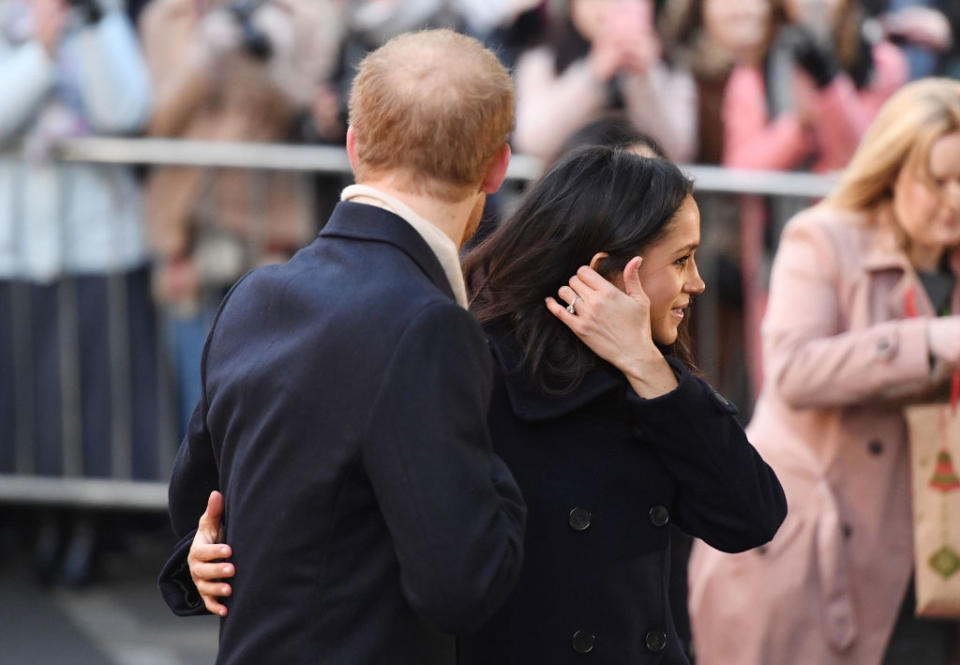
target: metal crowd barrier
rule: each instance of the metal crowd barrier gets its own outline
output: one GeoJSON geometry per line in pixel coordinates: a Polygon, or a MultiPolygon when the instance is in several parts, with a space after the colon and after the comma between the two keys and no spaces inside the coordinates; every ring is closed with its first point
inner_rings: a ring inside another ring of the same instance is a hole
{"type": "MultiPolygon", "coordinates": [[[[81,474],[79,438],[72,429],[77,427],[77,406],[71,409],[61,406],[63,441],[63,475],[43,476],[33,474],[30,432],[20,428],[13,473],[0,473],[0,504],[7,503],[104,509],[161,511],[166,509],[166,484],[164,480],[177,442],[169,421],[158,435],[160,474],[156,480],[131,480],[129,470],[130,448],[112,451],[115,472],[111,478],[86,478],[81,474]]],[[[347,176],[351,173],[345,149],[335,147],[167,140],[86,138],[66,141],[59,145],[55,157],[65,163],[152,166],[190,166],[214,170],[243,169],[263,174],[279,171],[347,176]]],[[[825,196],[834,183],[833,177],[796,173],[745,171],[698,165],[683,165],[683,170],[694,179],[698,195],[748,195],[814,198],[825,196]]],[[[698,304],[697,329],[709,356],[717,354],[722,340],[715,339],[719,305],[708,300],[698,304]]],[[[61,332],[61,394],[68,403],[78,364],[77,336],[61,332]]],[[[506,175],[516,191],[541,173],[543,166],[538,159],[515,154],[506,175]]],[[[13,365],[23,375],[23,349],[29,346],[32,333],[23,318],[22,293],[19,308],[11,315],[14,343],[13,365]]],[[[81,315],[68,297],[59,296],[60,316],[69,321],[81,315]]],[[[24,411],[34,408],[22,385],[16,399],[16,408],[24,411]]],[[[103,323],[114,338],[128,339],[114,319],[103,323]]],[[[702,267],[716,258],[707,244],[700,249],[702,267]]],[[[123,289],[111,288],[110,299],[123,298],[123,289]]],[[[164,379],[165,358],[158,358],[158,370],[164,379]]],[[[111,398],[124,401],[123,390],[111,398]]],[[[129,366],[129,358],[119,360],[129,366]]]]}

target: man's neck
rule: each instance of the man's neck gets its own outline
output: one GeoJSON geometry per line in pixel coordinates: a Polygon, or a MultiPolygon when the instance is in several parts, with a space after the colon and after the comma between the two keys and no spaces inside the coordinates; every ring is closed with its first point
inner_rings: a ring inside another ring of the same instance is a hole
{"type": "MultiPolygon", "coordinates": [[[[427,221],[439,229],[452,240],[458,249],[463,245],[473,209],[476,203],[473,197],[453,203],[422,195],[415,194],[397,189],[388,181],[380,180],[366,180],[359,184],[367,185],[398,199],[427,221]]],[[[384,208],[383,203],[375,199],[359,196],[353,200],[384,208]]]]}

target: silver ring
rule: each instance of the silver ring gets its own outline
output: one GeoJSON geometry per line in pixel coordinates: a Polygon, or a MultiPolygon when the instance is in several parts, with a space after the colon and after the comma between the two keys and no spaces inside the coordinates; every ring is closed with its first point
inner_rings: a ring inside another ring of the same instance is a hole
{"type": "Polygon", "coordinates": [[[579,298],[579,296],[575,296],[573,300],[566,308],[568,312],[574,315],[576,315],[575,303],[579,298]]]}

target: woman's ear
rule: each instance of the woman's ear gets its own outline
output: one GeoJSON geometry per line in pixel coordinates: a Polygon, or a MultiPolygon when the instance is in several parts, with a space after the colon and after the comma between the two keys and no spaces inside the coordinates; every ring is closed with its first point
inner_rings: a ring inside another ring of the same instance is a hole
{"type": "Polygon", "coordinates": [[[592,269],[598,272],[602,272],[598,267],[600,264],[600,262],[609,257],[609,254],[605,252],[596,252],[591,259],[589,265],[592,269]]]}

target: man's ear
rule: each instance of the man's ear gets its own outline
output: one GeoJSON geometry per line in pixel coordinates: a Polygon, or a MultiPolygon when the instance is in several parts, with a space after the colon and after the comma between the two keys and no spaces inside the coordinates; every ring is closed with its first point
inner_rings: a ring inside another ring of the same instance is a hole
{"type": "Polygon", "coordinates": [[[601,272],[598,268],[599,265],[602,260],[608,258],[609,254],[605,252],[596,252],[591,259],[589,265],[594,271],[601,272]]]}
{"type": "Polygon", "coordinates": [[[346,148],[351,167],[355,175],[357,171],[357,160],[356,137],[354,129],[352,125],[348,127],[346,137],[346,148]]]}
{"type": "Polygon", "coordinates": [[[505,144],[500,148],[488,169],[480,188],[483,193],[489,194],[493,194],[498,191],[505,177],[511,156],[511,150],[509,146],[505,144]]]}

